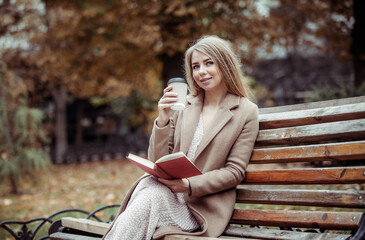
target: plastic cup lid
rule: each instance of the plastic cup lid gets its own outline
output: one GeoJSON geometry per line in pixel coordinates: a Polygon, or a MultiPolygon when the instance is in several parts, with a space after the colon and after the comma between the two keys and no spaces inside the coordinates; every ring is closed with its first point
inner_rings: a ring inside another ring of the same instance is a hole
{"type": "Polygon", "coordinates": [[[187,83],[185,79],[183,78],[173,78],[169,79],[169,80],[167,84],[169,84],[177,82],[183,83],[187,83]]]}

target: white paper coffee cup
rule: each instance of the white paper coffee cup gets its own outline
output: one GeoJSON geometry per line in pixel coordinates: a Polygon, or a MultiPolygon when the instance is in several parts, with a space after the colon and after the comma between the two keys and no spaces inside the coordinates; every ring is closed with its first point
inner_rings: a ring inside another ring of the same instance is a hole
{"type": "Polygon", "coordinates": [[[186,104],[187,90],[187,83],[185,79],[181,78],[173,78],[168,81],[168,86],[172,86],[172,88],[171,92],[176,92],[178,95],[178,99],[176,103],[170,108],[173,110],[181,110],[185,109],[186,104]]]}

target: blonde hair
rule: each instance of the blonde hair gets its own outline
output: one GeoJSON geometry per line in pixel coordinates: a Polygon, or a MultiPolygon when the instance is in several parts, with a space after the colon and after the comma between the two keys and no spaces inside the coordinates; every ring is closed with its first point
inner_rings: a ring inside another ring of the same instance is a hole
{"type": "Polygon", "coordinates": [[[252,97],[250,89],[242,73],[241,69],[241,65],[236,55],[231,48],[226,40],[224,40],[216,36],[205,36],[200,38],[196,43],[189,47],[185,53],[185,77],[189,85],[190,92],[194,97],[203,90],[196,84],[193,78],[191,60],[192,62],[192,55],[194,51],[198,51],[210,57],[217,66],[220,73],[229,93],[244,97],[252,97]]]}

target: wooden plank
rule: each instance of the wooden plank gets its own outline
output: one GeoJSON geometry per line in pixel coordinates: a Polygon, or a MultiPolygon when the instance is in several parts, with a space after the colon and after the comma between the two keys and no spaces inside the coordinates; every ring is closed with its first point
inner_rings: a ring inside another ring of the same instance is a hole
{"type": "Polygon", "coordinates": [[[265,145],[272,144],[276,145],[285,144],[291,145],[303,143],[308,143],[320,141],[325,141],[337,139],[346,140],[355,140],[364,139],[365,135],[365,119],[361,119],[357,120],[352,120],[341,122],[326,123],[302,126],[296,127],[291,127],[278,129],[260,130],[256,141],[256,145],[265,145]]]}
{"type": "Polygon", "coordinates": [[[352,191],[318,190],[304,190],[282,189],[261,189],[263,190],[249,189],[241,185],[237,187],[237,198],[236,202],[241,203],[270,204],[288,205],[309,206],[336,207],[359,208],[365,208],[365,191],[352,191]]]}
{"type": "MultiPolygon", "coordinates": [[[[178,235],[168,235],[164,237],[163,236],[162,240],[217,240],[222,239],[221,237],[219,238],[210,237],[196,236],[178,235]]],[[[233,238],[236,239],[245,240],[249,238],[233,238]]],[[[249,240],[256,240],[250,238],[249,240]]]]}
{"type": "Polygon", "coordinates": [[[266,184],[270,185],[283,184],[338,184],[365,183],[365,167],[343,167],[339,168],[323,168],[301,169],[267,170],[248,171],[247,170],[245,180],[241,183],[246,184],[266,184]]]}
{"type": "Polygon", "coordinates": [[[313,211],[296,211],[274,210],[265,210],[243,209],[235,209],[230,223],[239,224],[246,224],[256,226],[267,226],[290,227],[317,228],[344,230],[356,230],[362,213],[360,212],[335,212],[313,211]]]}
{"type": "Polygon", "coordinates": [[[99,237],[101,238],[86,236],[78,235],[66,233],[57,232],[52,234],[51,233],[50,238],[52,240],[99,240],[103,238],[99,237]]]}
{"type": "Polygon", "coordinates": [[[302,232],[297,232],[284,230],[268,229],[263,229],[244,227],[240,227],[228,226],[224,233],[226,235],[238,237],[242,236],[242,237],[263,239],[287,240],[299,239],[302,240],[324,240],[322,239],[331,240],[345,240],[350,238],[352,236],[349,234],[342,234],[324,233],[302,232]]]}
{"type": "Polygon", "coordinates": [[[221,236],[217,239],[230,239],[243,240],[241,239],[246,240],[244,239],[251,240],[261,240],[263,239],[251,238],[236,237],[235,237],[224,235],[221,236]]]}
{"type": "Polygon", "coordinates": [[[365,141],[354,141],[356,142],[334,143],[329,143],[323,144],[288,147],[266,148],[255,148],[251,158],[250,163],[276,163],[299,162],[321,161],[332,160],[354,160],[365,159],[365,141]]]}
{"type": "Polygon", "coordinates": [[[365,96],[360,96],[358,97],[346,98],[331,100],[314,102],[301,104],[295,104],[291,105],[279,106],[264,108],[260,108],[259,110],[259,114],[276,113],[290,111],[302,110],[307,109],[311,109],[327,107],[342,105],[357,103],[365,102],[365,96]]]}
{"type": "Polygon", "coordinates": [[[365,102],[360,103],[328,107],[312,109],[299,110],[295,111],[283,112],[264,114],[259,114],[260,129],[267,129],[288,127],[314,124],[330,122],[339,121],[351,120],[365,118],[365,102]]]}
{"type": "Polygon", "coordinates": [[[110,224],[109,223],[99,222],[87,219],[80,218],[66,217],[61,218],[62,226],[86,232],[98,234],[103,235],[106,233],[109,228],[110,224]]]}

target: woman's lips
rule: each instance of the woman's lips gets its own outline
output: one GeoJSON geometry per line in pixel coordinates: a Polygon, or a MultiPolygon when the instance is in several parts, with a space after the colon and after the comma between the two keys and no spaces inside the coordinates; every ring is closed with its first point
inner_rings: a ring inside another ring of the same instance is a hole
{"type": "Polygon", "coordinates": [[[201,79],[200,82],[203,83],[204,83],[210,80],[212,78],[203,78],[205,79],[201,79]]]}

